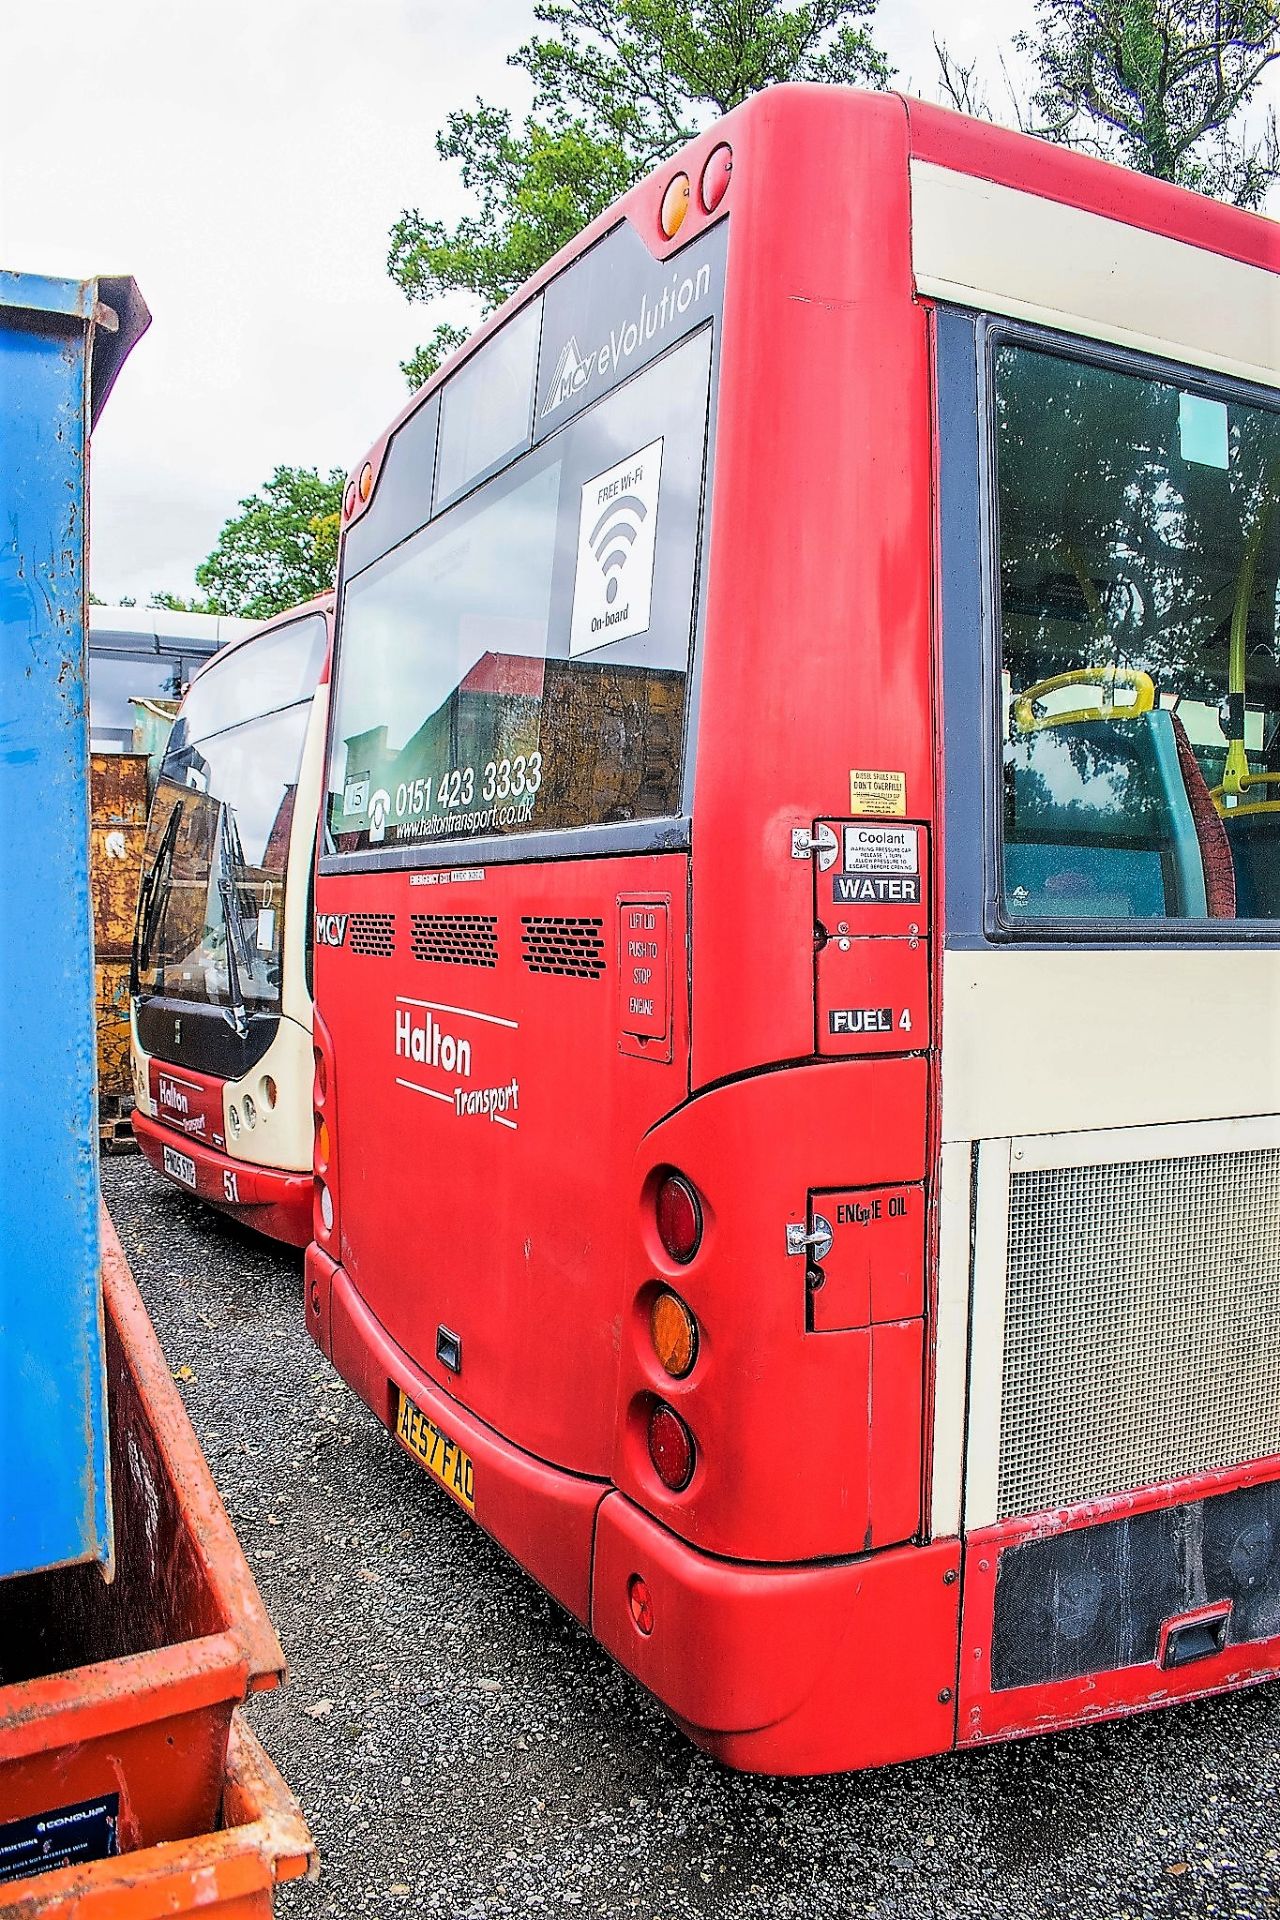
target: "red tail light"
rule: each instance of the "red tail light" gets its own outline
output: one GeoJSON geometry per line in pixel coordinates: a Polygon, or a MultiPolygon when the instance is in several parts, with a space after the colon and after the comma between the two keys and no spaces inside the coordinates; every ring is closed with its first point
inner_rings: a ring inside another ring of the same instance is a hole
{"type": "Polygon", "coordinates": [[[692,1479],[696,1456],[692,1434],[686,1424],[670,1406],[660,1402],[655,1405],[650,1417],[648,1442],[651,1461],[662,1483],[674,1492],[684,1491],[692,1479]]]}
{"type": "Polygon", "coordinates": [[[656,1219],[659,1238],[668,1255],[680,1264],[688,1264],[695,1257],[701,1242],[703,1227],[702,1209],[695,1190],[684,1177],[676,1173],[668,1173],[658,1189],[656,1204],[656,1219]]]}

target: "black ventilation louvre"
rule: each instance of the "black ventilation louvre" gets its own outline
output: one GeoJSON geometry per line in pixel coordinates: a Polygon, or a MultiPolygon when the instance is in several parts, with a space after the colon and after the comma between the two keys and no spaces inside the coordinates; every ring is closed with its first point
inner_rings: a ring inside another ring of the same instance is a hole
{"type": "Polygon", "coordinates": [[[395,916],[390,913],[352,913],[351,918],[350,946],[352,953],[372,957],[388,957],[395,951],[395,916]]]}
{"type": "Polygon", "coordinates": [[[496,967],[498,955],[497,916],[470,914],[413,914],[411,918],[411,944],[414,957],[420,961],[451,964],[492,969],[496,967]]]}
{"type": "Polygon", "coordinates": [[[605,970],[603,918],[558,916],[523,916],[522,921],[523,959],[531,972],[590,979],[598,978],[605,970]]]}

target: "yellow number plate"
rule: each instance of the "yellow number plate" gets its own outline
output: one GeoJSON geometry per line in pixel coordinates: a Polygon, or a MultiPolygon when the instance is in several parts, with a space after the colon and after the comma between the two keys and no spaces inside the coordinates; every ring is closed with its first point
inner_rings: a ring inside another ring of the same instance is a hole
{"type": "Polygon", "coordinates": [[[474,1513],[474,1471],[472,1459],[454,1440],[444,1433],[411,1400],[401,1389],[399,1398],[396,1432],[405,1447],[424,1465],[428,1472],[470,1512],[474,1513]]]}

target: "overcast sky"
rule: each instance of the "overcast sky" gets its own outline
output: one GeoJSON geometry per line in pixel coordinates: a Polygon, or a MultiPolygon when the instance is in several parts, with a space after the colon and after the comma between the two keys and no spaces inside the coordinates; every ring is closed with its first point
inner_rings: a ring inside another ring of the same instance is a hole
{"type": "MultiPolygon", "coordinates": [[[[532,29],[532,0],[346,0],[111,0],[62,0],[58,7],[6,9],[3,54],[10,77],[0,129],[0,267],[74,277],[132,272],[155,319],[124,370],[94,436],[92,583],[102,598],[193,590],[193,570],[242,496],[256,490],[278,463],[347,469],[403,403],[407,392],[398,364],[431,329],[426,309],[407,304],[385,272],[388,228],[405,205],[452,218],[465,204],[454,171],[438,161],[432,142],[449,109],[481,96],[522,109],[527,100],[505,57],[532,29]]],[[[939,22],[957,55],[982,59],[1000,95],[996,48],[1030,18],[1032,0],[989,0],[977,7],[946,0],[880,0],[874,33],[909,89],[937,97],[930,29],[939,22]]]]}

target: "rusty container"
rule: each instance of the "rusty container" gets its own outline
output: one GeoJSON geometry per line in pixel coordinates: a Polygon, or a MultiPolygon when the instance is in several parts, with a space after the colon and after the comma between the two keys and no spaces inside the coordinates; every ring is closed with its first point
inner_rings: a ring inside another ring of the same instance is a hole
{"type": "Polygon", "coordinates": [[[131,953],[145,838],[147,810],[147,757],[142,754],[95,754],[91,756],[90,796],[91,806],[90,876],[95,951],[99,959],[110,957],[127,959],[131,953]]]}
{"type": "Polygon", "coordinates": [[[95,959],[95,1022],[100,1126],[103,1146],[111,1149],[120,1130],[114,1123],[123,1117],[128,1138],[127,1109],[130,1099],[130,962],[146,835],[148,762],[146,754],[94,753],[90,765],[90,881],[95,959]]]}
{"type": "Polygon", "coordinates": [[[315,1847],[299,1806],[238,1710],[232,1720],[217,1830],[185,1840],[167,1842],[115,1858],[58,1868],[0,1886],[0,1920],[158,1920],[158,1916],[194,1912],[224,1920],[250,1920],[271,1914],[274,1886],[316,1872],[315,1847]]]}
{"type": "Polygon", "coordinates": [[[22,1839],[21,1823],[103,1801],[95,1850],[127,1854],[211,1832],[226,1792],[229,1735],[235,1708],[254,1690],[274,1686],[284,1675],[282,1652],[204,1459],[106,1212],[101,1219],[116,1558],[111,1584],[93,1564],[66,1567],[0,1582],[0,1857],[22,1839]]]}
{"type": "Polygon", "coordinates": [[[148,796],[154,793],[170,735],[181,704],[177,699],[142,698],[134,696],[130,703],[133,709],[133,751],[146,759],[148,796]]]}

